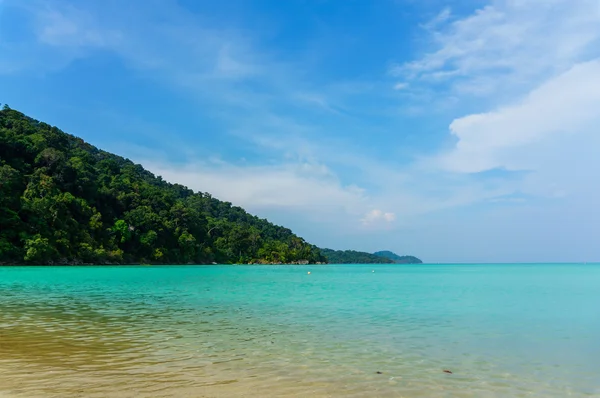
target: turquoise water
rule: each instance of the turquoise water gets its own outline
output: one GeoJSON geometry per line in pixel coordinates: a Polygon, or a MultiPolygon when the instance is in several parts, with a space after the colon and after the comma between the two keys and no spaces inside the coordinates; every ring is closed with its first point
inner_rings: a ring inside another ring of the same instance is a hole
{"type": "Polygon", "coordinates": [[[0,396],[15,397],[195,396],[218,397],[252,396],[409,397],[600,396],[600,265],[392,265],[111,267],[0,267],[0,396]]]}

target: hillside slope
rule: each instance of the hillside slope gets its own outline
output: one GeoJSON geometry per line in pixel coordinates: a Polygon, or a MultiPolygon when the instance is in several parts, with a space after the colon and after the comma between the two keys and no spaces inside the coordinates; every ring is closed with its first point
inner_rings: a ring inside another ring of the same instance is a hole
{"type": "Polygon", "coordinates": [[[195,192],[181,185],[168,183],[127,159],[100,150],[43,122],[39,122],[5,106],[0,112],[0,264],[77,264],[81,263],[110,264],[160,263],[165,264],[210,263],[290,262],[307,259],[310,263],[326,261],[319,249],[293,234],[290,230],[251,215],[240,208],[211,197],[208,193],[195,192]]]}
{"type": "Polygon", "coordinates": [[[321,252],[326,258],[328,263],[335,264],[359,264],[382,263],[393,263],[392,260],[382,257],[376,256],[370,253],[351,250],[334,250],[322,248],[321,252]]]}
{"type": "Polygon", "coordinates": [[[325,257],[329,263],[336,264],[369,264],[373,263],[390,264],[419,264],[423,262],[415,256],[400,256],[390,251],[382,251],[371,254],[372,253],[349,250],[339,250],[323,249],[322,247],[321,252],[325,257]]]}
{"type": "Polygon", "coordinates": [[[374,255],[383,258],[390,259],[392,262],[400,264],[419,264],[423,262],[419,258],[412,256],[400,256],[393,252],[389,251],[379,251],[374,253],[374,255]]]}

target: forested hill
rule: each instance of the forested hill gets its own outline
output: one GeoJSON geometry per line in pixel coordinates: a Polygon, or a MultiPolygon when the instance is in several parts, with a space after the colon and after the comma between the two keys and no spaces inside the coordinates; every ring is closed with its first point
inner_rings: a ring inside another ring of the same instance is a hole
{"type": "Polygon", "coordinates": [[[341,250],[321,249],[322,254],[324,255],[329,263],[336,264],[368,264],[375,263],[390,264],[394,263],[399,264],[418,264],[423,262],[421,260],[413,256],[400,256],[390,251],[385,251],[377,252],[372,254],[370,253],[351,250],[341,250]]]}
{"type": "Polygon", "coordinates": [[[326,261],[319,249],[296,236],[288,229],[277,226],[249,214],[240,208],[177,184],[170,184],[126,159],[100,150],[43,122],[39,122],[5,106],[0,112],[0,264],[77,264],[81,263],[110,264],[158,263],[165,264],[208,263],[292,262],[306,259],[310,263],[326,261]]]}
{"type": "Polygon", "coordinates": [[[374,255],[370,253],[351,250],[341,250],[321,249],[322,254],[326,257],[328,263],[337,264],[359,264],[382,263],[393,263],[392,260],[374,255]]]}
{"type": "Polygon", "coordinates": [[[423,262],[417,257],[407,255],[401,256],[393,252],[389,251],[379,251],[374,253],[374,255],[379,257],[384,258],[391,260],[395,263],[400,264],[419,264],[423,262]]]}

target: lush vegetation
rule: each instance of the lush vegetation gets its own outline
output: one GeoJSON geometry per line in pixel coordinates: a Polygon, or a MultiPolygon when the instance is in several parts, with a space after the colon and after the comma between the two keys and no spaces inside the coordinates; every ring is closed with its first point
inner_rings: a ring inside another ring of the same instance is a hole
{"type": "Polygon", "coordinates": [[[393,263],[392,260],[374,255],[370,253],[351,250],[341,250],[321,249],[321,253],[326,257],[328,263],[337,264],[359,264],[382,263],[393,263]]]}
{"type": "Polygon", "coordinates": [[[412,256],[400,256],[390,251],[379,251],[374,253],[374,255],[383,258],[389,259],[395,263],[402,264],[419,264],[423,262],[419,258],[412,256]]]}
{"type": "Polygon", "coordinates": [[[398,263],[413,264],[422,263],[421,260],[413,256],[400,256],[390,251],[382,251],[371,254],[371,253],[349,250],[340,251],[342,250],[321,249],[321,253],[326,257],[328,263],[337,264],[360,264],[383,263],[389,263],[387,264],[398,263]]]}
{"type": "Polygon", "coordinates": [[[107,264],[150,263],[176,264],[217,262],[222,263],[280,262],[284,263],[305,260],[312,263],[326,261],[319,249],[296,236],[289,230],[253,216],[227,202],[217,200],[207,193],[195,192],[181,185],[168,183],[127,159],[100,150],[43,122],[39,122],[5,106],[0,112],[0,264],[71,264],[86,263],[107,264]]]}

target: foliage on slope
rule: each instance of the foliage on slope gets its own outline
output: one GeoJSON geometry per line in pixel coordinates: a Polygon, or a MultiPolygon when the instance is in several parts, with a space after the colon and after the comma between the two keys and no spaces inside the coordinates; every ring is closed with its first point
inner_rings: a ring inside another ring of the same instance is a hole
{"type": "Polygon", "coordinates": [[[379,257],[386,258],[391,260],[395,263],[402,264],[419,264],[423,262],[419,258],[412,256],[406,256],[408,255],[402,256],[396,254],[396,253],[389,251],[379,251],[374,253],[374,255],[379,257]]]}
{"type": "Polygon", "coordinates": [[[359,264],[382,263],[393,263],[392,260],[382,257],[376,256],[370,253],[351,250],[341,250],[321,249],[321,252],[330,264],[359,264]]]}
{"type": "Polygon", "coordinates": [[[291,262],[301,260],[312,262],[325,261],[318,248],[297,237],[288,229],[274,225],[226,202],[217,200],[207,193],[195,192],[181,185],[168,183],[127,159],[100,150],[43,122],[39,122],[5,106],[0,112],[0,263],[62,264],[77,263],[117,264],[154,263],[172,264],[205,263],[291,262]]]}
{"type": "Polygon", "coordinates": [[[415,256],[400,256],[390,251],[382,251],[371,254],[371,253],[349,250],[341,250],[321,249],[321,253],[326,257],[328,262],[334,264],[365,264],[378,263],[389,264],[393,263],[402,264],[418,264],[423,262],[415,256]]]}

